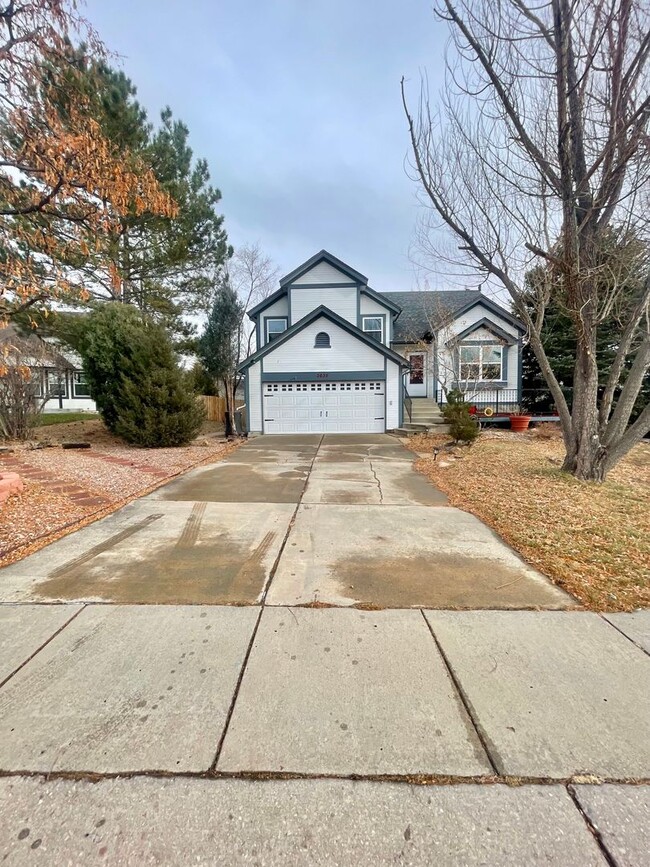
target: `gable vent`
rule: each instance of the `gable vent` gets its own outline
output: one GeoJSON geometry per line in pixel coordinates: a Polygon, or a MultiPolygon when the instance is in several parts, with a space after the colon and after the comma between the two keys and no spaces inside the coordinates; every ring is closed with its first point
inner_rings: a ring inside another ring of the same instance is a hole
{"type": "Polygon", "coordinates": [[[320,332],[316,335],[314,347],[317,348],[331,348],[330,337],[328,333],[324,332],[320,332]]]}

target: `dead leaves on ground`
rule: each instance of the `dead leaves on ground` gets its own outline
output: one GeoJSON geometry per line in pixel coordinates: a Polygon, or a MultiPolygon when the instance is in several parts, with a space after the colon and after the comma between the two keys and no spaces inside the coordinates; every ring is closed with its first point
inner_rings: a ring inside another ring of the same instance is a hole
{"type": "MultiPolygon", "coordinates": [[[[422,457],[416,466],[449,496],[451,504],[472,512],[492,527],[529,562],[575,596],[588,608],[611,611],[624,610],[650,605],[650,445],[642,443],[613,471],[603,485],[583,483],[561,471],[562,445],[558,439],[538,439],[534,433],[514,435],[502,432],[484,435],[471,447],[458,452],[463,457],[441,466],[440,458],[422,457]]],[[[431,453],[433,445],[440,447],[441,443],[422,436],[411,439],[410,446],[419,454],[431,453]]]]}

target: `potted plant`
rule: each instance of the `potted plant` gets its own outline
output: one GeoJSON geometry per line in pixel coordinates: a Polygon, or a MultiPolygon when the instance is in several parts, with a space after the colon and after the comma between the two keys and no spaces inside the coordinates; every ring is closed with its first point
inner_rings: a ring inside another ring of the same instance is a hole
{"type": "Polygon", "coordinates": [[[510,427],[513,432],[522,432],[528,429],[532,416],[522,409],[522,411],[510,414],[510,427]]]}

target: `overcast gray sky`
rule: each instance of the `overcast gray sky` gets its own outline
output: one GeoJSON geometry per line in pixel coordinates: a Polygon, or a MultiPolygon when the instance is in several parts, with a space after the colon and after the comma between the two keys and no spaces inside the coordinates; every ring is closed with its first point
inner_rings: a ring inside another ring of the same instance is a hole
{"type": "Polygon", "coordinates": [[[365,274],[376,290],[413,289],[414,275],[409,253],[417,211],[414,185],[406,176],[403,165],[409,142],[399,99],[399,79],[405,74],[415,97],[420,69],[427,68],[433,89],[439,85],[446,32],[424,0],[175,0],[87,0],[87,15],[110,49],[122,55],[121,66],[138,88],[138,96],[153,121],[166,104],[189,126],[194,154],[207,158],[215,185],[220,188],[228,233],[233,245],[258,241],[285,273],[323,247],[365,274]]]}

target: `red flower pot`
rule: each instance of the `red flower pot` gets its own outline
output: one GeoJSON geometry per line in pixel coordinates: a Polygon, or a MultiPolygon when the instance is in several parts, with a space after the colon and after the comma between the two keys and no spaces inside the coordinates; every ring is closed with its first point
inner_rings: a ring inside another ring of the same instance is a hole
{"type": "Polygon", "coordinates": [[[522,432],[528,429],[532,416],[528,415],[510,415],[510,426],[512,431],[517,432],[522,432]]]}

